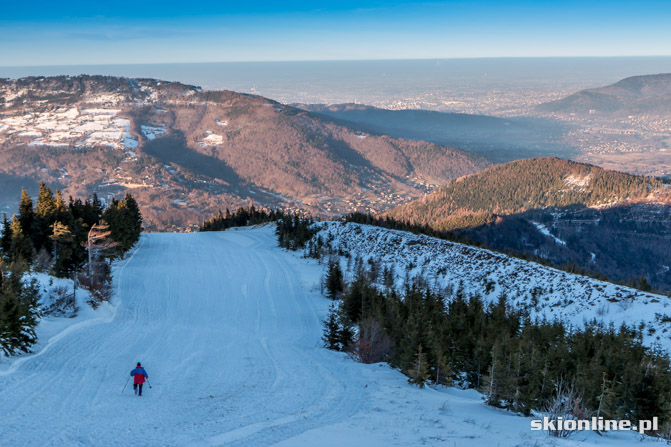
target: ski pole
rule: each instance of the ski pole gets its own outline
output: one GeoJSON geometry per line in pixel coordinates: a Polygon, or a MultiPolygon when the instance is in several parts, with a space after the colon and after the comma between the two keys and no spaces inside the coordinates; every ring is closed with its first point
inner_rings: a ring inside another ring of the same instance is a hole
{"type": "Polygon", "coordinates": [[[129,376],[122,390],[122,395],[128,383],[130,378],[130,376],[129,376]]]}
{"type": "Polygon", "coordinates": [[[148,378],[146,379],[147,383],[148,384],[150,389],[152,388],[151,384],[149,382],[148,378]]]}

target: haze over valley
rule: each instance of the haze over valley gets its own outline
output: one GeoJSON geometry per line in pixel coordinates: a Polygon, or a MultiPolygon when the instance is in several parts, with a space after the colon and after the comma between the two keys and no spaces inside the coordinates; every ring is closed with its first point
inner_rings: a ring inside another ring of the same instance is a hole
{"type": "MultiPolygon", "coordinates": [[[[590,113],[588,108],[580,112],[543,106],[568,98],[586,89],[598,89],[633,76],[671,72],[671,57],[622,57],[618,58],[524,58],[398,61],[365,61],[175,64],[46,67],[0,67],[0,76],[59,75],[99,74],[161,79],[195,85],[207,90],[229,90],[260,95],[287,105],[296,104],[365,126],[370,130],[398,137],[430,141],[482,154],[495,162],[548,155],[596,164],[603,167],[637,174],[663,176],[671,174],[668,158],[670,124],[668,110],[645,108],[632,109],[632,113],[590,113]],[[398,118],[387,112],[371,120],[356,116],[351,105],[356,103],[358,109],[369,106],[388,111],[416,110],[415,118],[409,120],[410,112],[401,112],[398,118]],[[443,112],[446,114],[421,114],[420,112],[443,112]]],[[[629,96],[625,100],[637,101],[629,96]]]]}

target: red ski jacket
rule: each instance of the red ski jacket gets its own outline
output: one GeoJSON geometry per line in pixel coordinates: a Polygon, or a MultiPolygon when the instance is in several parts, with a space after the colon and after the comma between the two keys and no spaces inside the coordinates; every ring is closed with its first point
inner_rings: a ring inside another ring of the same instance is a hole
{"type": "Polygon", "coordinates": [[[146,372],[143,367],[138,367],[131,371],[130,375],[134,377],[134,384],[142,384],[145,382],[145,378],[149,378],[146,372]]]}

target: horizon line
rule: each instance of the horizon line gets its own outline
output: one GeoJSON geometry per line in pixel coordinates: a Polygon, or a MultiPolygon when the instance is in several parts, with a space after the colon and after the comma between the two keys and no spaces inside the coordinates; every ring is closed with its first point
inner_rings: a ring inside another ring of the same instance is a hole
{"type": "Polygon", "coordinates": [[[135,66],[158,65],[179,65],[202,64],[234,64],[257,63],[310,63],[343,62],[385,62],[422,61],[493,60],[536,59],[611,59],[654,58],[671,58],[671,54],[664,55],[620,55],[616,56],[608,55],[589,55],[573,56],[569,55],[561,56],[485,56],[463,57],[443,57],[421,58],[383,58],[349,59],[306,59],[284,60],[241,60],[219,61],[161,62],[126,62],[104,63],[60,64],[40,64],[18,65],[0,65],[0,68],[29,68],[52,67],[77,67],[100,66],[135,66]]]}

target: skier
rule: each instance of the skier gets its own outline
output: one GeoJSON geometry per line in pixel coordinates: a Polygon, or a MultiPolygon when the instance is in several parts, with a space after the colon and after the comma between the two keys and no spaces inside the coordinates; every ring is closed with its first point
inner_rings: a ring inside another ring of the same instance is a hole
{"type": "Polygon", "coordinates": [[[146,377],[148,380],[148,375],[142,366],[140,362],[138,362],[136,368],[131,371],[130,374],[134,379],[133,387],[136,395],[142,396],[142,388],[146,377]]]}

